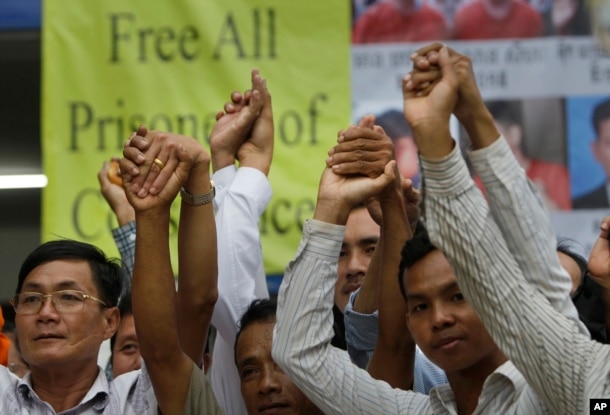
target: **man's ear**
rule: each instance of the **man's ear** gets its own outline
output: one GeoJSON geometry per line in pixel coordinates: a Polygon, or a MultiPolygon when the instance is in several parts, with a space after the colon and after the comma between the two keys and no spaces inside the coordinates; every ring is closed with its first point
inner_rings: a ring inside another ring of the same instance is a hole
{"type": "Polygon", "coordinates": [[[120,322],[120,313],[118,307],[112,307],[104,310],[104,315],[106,326],[104,329],[104,340],[111,338],[117,330],[119,326],[120,322]]]}

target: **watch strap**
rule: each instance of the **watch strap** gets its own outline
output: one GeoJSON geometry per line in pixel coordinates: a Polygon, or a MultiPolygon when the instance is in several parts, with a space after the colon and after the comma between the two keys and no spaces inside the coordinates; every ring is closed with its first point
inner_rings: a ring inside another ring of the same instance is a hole
{"type": "Polygon", "coordinates": [[[183,201],[191,205],[195,206],[204,205],[212,202],[215,196],[215,188],[214,181],[210,180],[211,189],[207,192],[203,194],[197,195],[192,194],[183,187],[181,187],[180,192],[181,197],[183,201]]]}

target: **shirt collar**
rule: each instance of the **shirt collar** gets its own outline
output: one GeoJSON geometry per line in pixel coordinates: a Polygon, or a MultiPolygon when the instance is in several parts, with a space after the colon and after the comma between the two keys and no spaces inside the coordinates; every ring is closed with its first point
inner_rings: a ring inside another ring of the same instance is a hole
{"type": "MultiPolygon", "coordinates": [[[[98,374],[96,379],[87,393],[79,404],[74,408],[87,404],[91,405],[96,410],[101,412],[105,408],[109,401],[109,383],[102,368],[98,366],[98,374]]],[[[19,399],[22,401],[22,404],[30,403],[34,400],[42,401],[33,389],[31,381],[31,372],[28,372],[23,378],[19,380],[17,386],[19,399]]]]}
{"type": "MultiPolygon", "coordinates": [[[[519,395],[527,385],[522,375],[512,363],[508,360],[493,371],[487,378],[484,383],[478,402],[479,405],[486,400],[492,400],[496,398],[499,384],[504,384],[501,389],[505,392],[509,387],[511,390],[510,394],[514,396],[519,395]],[[494,391],[492,395],[486,391],[494,391]]],[[[454,394],[449,384],[444,384],[432,388],[429,393],[433,413],[438,414],[444,413],[457,414],[457,407],[454,394]]],[[[503,392],[503,399],[505,400],[509,393],[503,392]]]]}

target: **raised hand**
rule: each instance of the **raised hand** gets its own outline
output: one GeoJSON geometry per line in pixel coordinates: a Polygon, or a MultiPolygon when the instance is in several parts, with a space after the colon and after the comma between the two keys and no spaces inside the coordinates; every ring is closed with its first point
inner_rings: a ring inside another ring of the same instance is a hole
{"type": "MultiPolygon", "coordinates": [[[[449,54],[450,62],[458,82],[458,98],[453,109],[453,113],[462,124],[468,133],[474,148],[481,148],[489,144],[499,136],[491,115],[486,107],[477,85],[471,58],[450,48],[446,48],[449,54]]],[[[412,92],[417,96],[426,96],[443,76],[440,66],[440,51],[444,44],[440,43],[434,43],[416,51],[411,57],[414,66],[412,71],[405,77],[404,89],[412,92]]]]}
{"type": "Polygon", "coordinates": [[[266,80],[261,77],[258,69],[252,70],[252,96],[256,94],[261,97],[262,105],[260,112],[252,127],[250,135],[247,140],[243,141],[237,152],[236,156],[241,166],[253,167],[268,175],[273,154],[274,140],[274,129],[271,96],[267,87],[266,80]]]}
{"type": "Polygon", "coordinates": [[[216,118],[217,122],[212,131],[210,139],[210,147],[212,155],[212,166],[214,171],[218,171],[224,167],[234,164],[239,149],[243,142],[248,139],[252,132],[253,126],[260,114],[264,103],[264,96],[261,90],[255,82],[255,77],[260,78],[257,70],[252,70],[252,89],[242,93],[234,91],[231,95],[231,102],[227,102],[224,107],[224,111],[217,112],[216,118]]]}
{"type": "Polygon", "coordinates": [[[451,151],[454,144],[449,131],[449,120],[458,98],[458,79],[450,58],[448,49],[444,46],[440,48],[438,61],[442,76],[432,84],[427,94],[423,95],[409,86],[412,79],[412,74],[407,75],[403,81],[404,114],[407,121],[413,129],[415,141],[421,154],[428,157],[435,158],[443,157],[451,151]]]}
{"type": "Polygon", "coordinates": [[[610,290],[610,243],[609,239],[610,227],[610,216],[605,216],[600,223],[600,233],[592,248],[588,262],[588,270],[590,275],[601,285],[610,290]]]}
{"type": "Polygon", "coordinates": [[[394,159],[394,147],[391,139],[387,136],[382,128],[378,126],[370,127],[361,121],[360,126],[352,126],[344,130],[339,131],[338,138],[338,144],[329,150],[329,156],[326,161],[327,165],[332,168],[335,173],[344,175],[351,174],[361,174],[370,177],[376,177],[383,173],[386,165],[389,161],[394,159]]]}
{"type": "Polygon", "coordinates": [[[104,198],[114,213],[118,221],[120,227],[135,219],[135,213],[126,196],[124,188],[121,186],[112,182],[109,177],[109,174],[111,162],[119,162],[118,158],[115,157],[110,160],[106,160],[98,173],[98,179],[100,186],[100,190],[104,198]]]}
{"type": "Polygon", "coordinates": [[[383,174],[373,178],[360,175],[352,175],[346,176],[335,173],[331,168],[327,167],[324,169],[319,185],[316,209],[314,213],[314,218],[325,222],[345,225],[349,213],[354,206],[376,196],[387,186],[396,180],[397,169],[396,163],[393,159],[385,165],[383,174]]]}
{"type": "Polygon", "coordinates": [[[209,177],[209,170],[210,156],[195,139],[177,134],[154,131],[147,131],[146,137],[136,135],[130,139],[123,152],[124,157],[121,161],[121,168],[126,195],[136,212],[162,206],[169,207],[177,194],[181,186],[186,185],[192,180],[201,180],[195,173],[209,177]],[[137,163],[137,160],[145,159],[144,163],[139,164],[139,173],[135,176],[129,173],[137,163]],[[145,152],[140,151],[142,147],[146,148],[145,152]],[[145,145],[139,142],[145,140],[145,145]]]}

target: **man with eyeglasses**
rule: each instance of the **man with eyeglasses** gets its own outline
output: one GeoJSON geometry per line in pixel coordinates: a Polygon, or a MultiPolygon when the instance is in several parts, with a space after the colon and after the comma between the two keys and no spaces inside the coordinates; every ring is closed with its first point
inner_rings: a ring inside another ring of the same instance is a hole
{"type": "Polygon", "coordinates": [[[11,301],[16,313],[15,321],[18,344],[24,360],[31,368],[22,380],[10,373],[6,367],[0,367],[0,414],[52,414],[70,410],[75,414],[146,413],[148,404],[156,407],[151,383],[138,374],[109,384],[97,361],[100,345],[114,333],[120,321],[117,305],[121,291],[121,267],[118,262],[107,258],[103,252],[92,245],[70,240],[58,240],[45,243],[34,250],[23,263],[19,273],[16,294],[11,301]]]}

